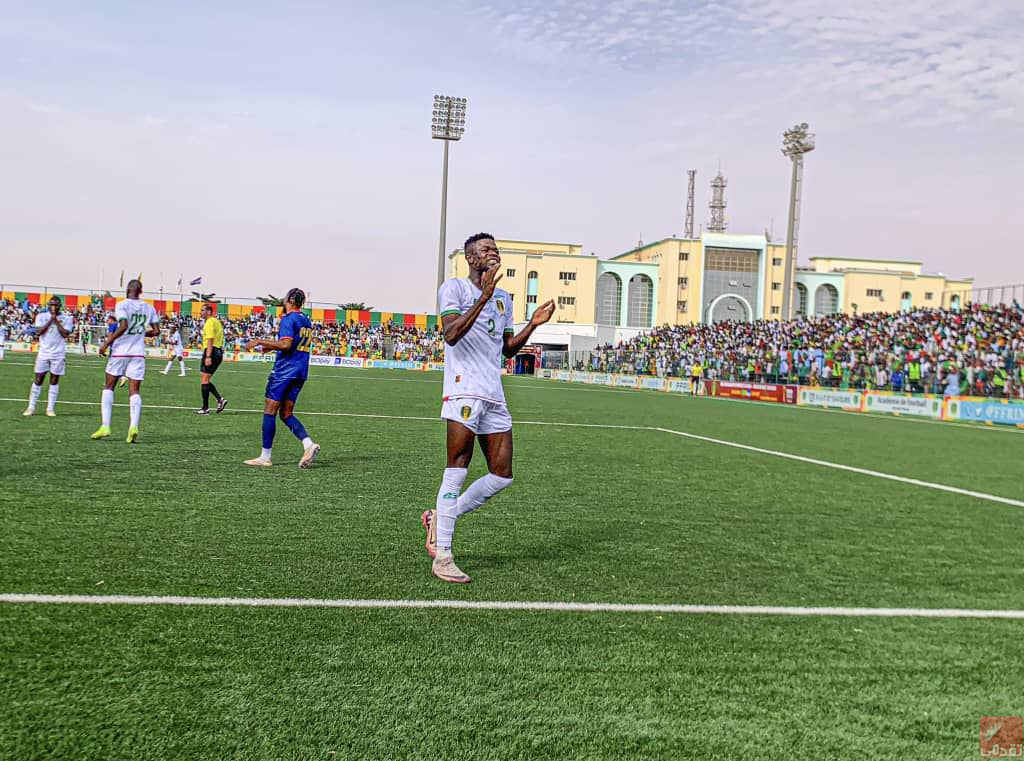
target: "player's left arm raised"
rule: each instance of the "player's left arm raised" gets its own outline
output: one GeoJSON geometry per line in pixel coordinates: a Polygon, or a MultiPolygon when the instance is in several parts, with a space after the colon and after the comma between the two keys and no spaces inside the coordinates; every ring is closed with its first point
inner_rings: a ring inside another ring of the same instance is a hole
{"type": "Polygon", "coordinates": [[[552,318],[556,303],[552,300],[548,300],[536,309],[524,329],[518,335],[507,331],[504,335],[503,353],[505,357],[510,358],[516,355],[527,342],[536,328],[548,322],[552,318]]]}

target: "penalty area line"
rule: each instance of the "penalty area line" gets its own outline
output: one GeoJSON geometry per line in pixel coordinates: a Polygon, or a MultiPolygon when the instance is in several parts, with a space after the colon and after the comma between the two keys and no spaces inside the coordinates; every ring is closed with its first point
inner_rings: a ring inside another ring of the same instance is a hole
{"type": "Polygon", "coordinates": [[[1017,507],[1024,508],[1024,501],[907,477],[900,476],[872,470],[764,448],[714,438],[665,428],[654,428],[654,430],[681,437],[790,460],[872,477],[979,499],[1017,507]]]}
{"type": "MultiPolygon", "coordinates": [[[[514,421],[513,426],[538,426],[660,432],[676,436],[833,469],[979,499],[1024,509],[1024,501],[999,496],[961,488],[803,456],[661,427],[620,425],[554,421],[514,421]]],[[[302,416],[317,416],[427,422],[438,423],[442,421],[441,417],[411,416],[302,410],[302,416]]],[[[181,411],[190,411],[193,407],[166,405],[146,405],[146,409],[181,411]]],[[[99,406],[100,402],[72,401],[60,400],[59,405],[99,406]]],[[[232,408],[231,413],[262,414],[263,409],[246,409],[232,408]]],[[[0,397],[0,402],[24,403],[24,399],[0,397]]],[[[123,403],[117,403],[116,407],[128,407],[123,403]]]]}
{"type": "Polygon", "coordinates": [[[500,601],[278,598],[249,598],[215,597],[107,595],[69,595],[0,593],[0,603],[10,604],[63,605],[111,605],[174,607],[243,607],[353,609],[427,609],[493,611],[539,611],[543,612],[708,615],[919,618],[962,619],[1005,619],[1024,620],[1024,610],[913,608],[832,607],[634,603],[569,602],[549,601],[500,601]]]}

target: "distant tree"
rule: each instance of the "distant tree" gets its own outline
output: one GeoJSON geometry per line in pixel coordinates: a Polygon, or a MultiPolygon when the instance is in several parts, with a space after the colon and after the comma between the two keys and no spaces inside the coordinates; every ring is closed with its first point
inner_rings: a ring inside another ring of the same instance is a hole
{"type": "Polygon", "coordinates": [[[284,304],[284,300],[269,293],[267,296],[256,297],[261,301],[265,307],[282,307],[284,304]]]}
{"type": "Polygon", "coordinates": [[[195,300],[203,302],[212,303],[219,303],[219,300],[215,298],[215,293],[203,293],[195,291],[192,291],[191,294],[195,300]]]}
{"type": "Polygon", "coordinates": [[[372,311],[374,307],[365,305],[363,302],[351,302],[344,304],[339,304],[337,308],[346,310],[367,311],[372,311]]]}

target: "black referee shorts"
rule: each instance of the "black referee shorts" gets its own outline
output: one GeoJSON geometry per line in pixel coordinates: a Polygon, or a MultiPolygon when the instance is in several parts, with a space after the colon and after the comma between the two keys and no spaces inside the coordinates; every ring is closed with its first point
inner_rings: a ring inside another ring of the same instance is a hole
{"type": "Polygon", "coordinates": [[[223,353],[222,349],[214,348],[210,356],[210,365],[206,364],[205,349],[200,357],[200,372],[208,374],[212,376],[223,361],[223,353]]]}

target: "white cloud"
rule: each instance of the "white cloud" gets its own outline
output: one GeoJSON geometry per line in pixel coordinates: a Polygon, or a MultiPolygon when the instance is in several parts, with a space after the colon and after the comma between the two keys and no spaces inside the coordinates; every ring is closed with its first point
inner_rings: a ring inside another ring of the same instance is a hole
{"type": "Polygon", "coordinates": [[[998,114],[1003,120],[1021,116],[1014,108],[1024,90],[1024,4],[980,0],[904,0],[898,3],[869,0],[838,7],[832,0],[725,0],[687,7],[674,2],[619,0],[603,5],[577,0],[553,0],[542,7],[488,8],[484,13],[494,22],[499,42],[508,52],[529,59],[587,67],[689,69],[695,64],[709,65],[721,75],[751,78],[804,104],[812,98],[827,108],[840,95],[880,111],[862,116],[866,120],[914,118],[932,123],[955,123],[977,116],[998,114]]]}

